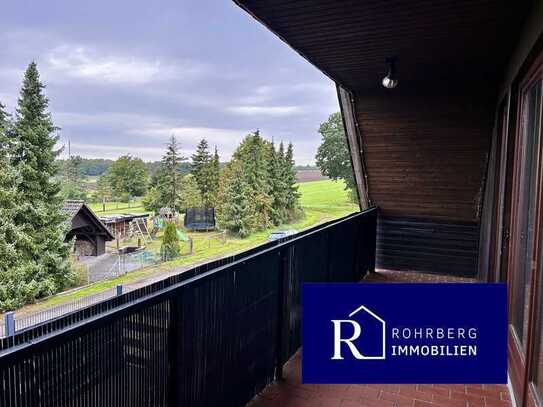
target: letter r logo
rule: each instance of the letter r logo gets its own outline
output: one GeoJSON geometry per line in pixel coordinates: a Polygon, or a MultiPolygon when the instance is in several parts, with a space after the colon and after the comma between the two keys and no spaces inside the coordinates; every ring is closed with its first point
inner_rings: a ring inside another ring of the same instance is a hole
{"type": "Polygon", "coordinates": [[[358,313],[358,320],[352,319],[345,319],[331,320],[333,327],[333,353],[332,360],[343,360],[342,350],[348,349],[354,358],[361,360],[384,360],[386,356],[386,324],[384,320],[364,306],[361,306],[349,314],[351,318],[358,313]],[[360,351],[360,343],[358,347],[356,341],[362,336],[363,342],[362,349],[372,349],[364,355],[364,350],[360,351]],[[362,326],[370,327],[374,329],[363,330],[362,326]],[[358,321],[365,320],[362,324],[358,321]],[[377,347],[379,351],[375,351],[377,347]]]}
{"type": "Polygon", "coordinates": [[[334,360],[342,360],[343,358],[341,355],[341,344],[342,342],[346,344],[350,350],[353,356],[357,359],[362,359],[364,358],[353,343],[359,337],[361,333],[361,329],[360,325],[356,321],[350,320],[332,320],[334,328],[334,354],[332,358],[334,360]],[[350,324],[354,327],[354,332],[350,338],[346,339],[342,338],[342,324],[350,324]]]}

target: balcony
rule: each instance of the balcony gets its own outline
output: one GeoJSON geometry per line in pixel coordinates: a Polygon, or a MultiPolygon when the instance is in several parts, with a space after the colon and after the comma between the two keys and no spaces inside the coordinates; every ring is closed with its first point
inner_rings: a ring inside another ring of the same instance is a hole
{"type": "Polygon", "coordinates": [[[180,405],[193,406],[244,405],[281,375],[282,366],[300,348],[301,288],[302,282],[356,282],[374,268],[375,256],[376,210],[372,209],[300,233],[277,242],[271,242],[243,254],[203,265],[183,273],[35,327],[24,330],[0,341],[0,406],[153,406],[180,405]]]}
{"type": "Polygon", "coordinates": [[[543,8],[528,3],[473,0],[407,2],[307,0],[233,0],[336,82],[362,212],[224,260],[216,261],[20,333],[0,341],[0,406],[245,406],[371,406],[388,407],[509,406],[514,398],[519,407],[542,405],[543,315],[543,254],[543,156],[540,121],[543,103],[543,8]],[[381,281],[468,281],[507,282],[510,294],[509,371],[511,398],[507,387],[466,385],[317,386],[300,384],[300,323],[302,316],[300,289],[303,282],[357,282],[365,278],[381,281]],[[399,87],[385,90],[381,85],[386,70],[385,61],[392,56],[398,56],[399,87]],[[393,271],[370,273],[376,267],[393,271]]]}

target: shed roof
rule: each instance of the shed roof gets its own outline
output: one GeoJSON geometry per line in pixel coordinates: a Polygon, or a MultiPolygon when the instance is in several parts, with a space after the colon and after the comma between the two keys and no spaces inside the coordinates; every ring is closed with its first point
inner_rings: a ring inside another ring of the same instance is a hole
{"type": "Polygon", "coordinates": [[[83,201],[79,200],[65,200],[62,210],[67,216],[66,222],[70,229],[70,231],[74,230],[73,225],[73,220],[80,212],[99,230],[101,235],[105,235],[107,240],[114,240],[115,238],[109,230],[104,224],[88,206],[83,201]]]}

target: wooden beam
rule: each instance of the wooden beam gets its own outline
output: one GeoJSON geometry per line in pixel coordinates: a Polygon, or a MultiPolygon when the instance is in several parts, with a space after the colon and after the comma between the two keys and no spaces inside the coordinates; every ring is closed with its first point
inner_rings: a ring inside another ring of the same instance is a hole
{"type": "Polygon", "coordinates": [[[361,210],[368,209],[371,205],[368,192],[364,159],[360,134],[354,111],[354,100],[350,92],[345,89],[338,84],[337,87],[338,98],[343,120],[344,127],[351,158],[351,162],[356,183],[359,202],[361,210]]]}

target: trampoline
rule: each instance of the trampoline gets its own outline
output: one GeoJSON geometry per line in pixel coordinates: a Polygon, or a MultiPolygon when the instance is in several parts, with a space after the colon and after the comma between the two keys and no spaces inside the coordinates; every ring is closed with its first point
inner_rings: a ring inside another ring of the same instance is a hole
{"type": "Polygon", "coordinates": [[[189,230],[201,231],[205,231],[214,230],[216,226],[215,219],[215,208],[187,208],[185,211],[184,224],[185,228],[189,230]]]}

